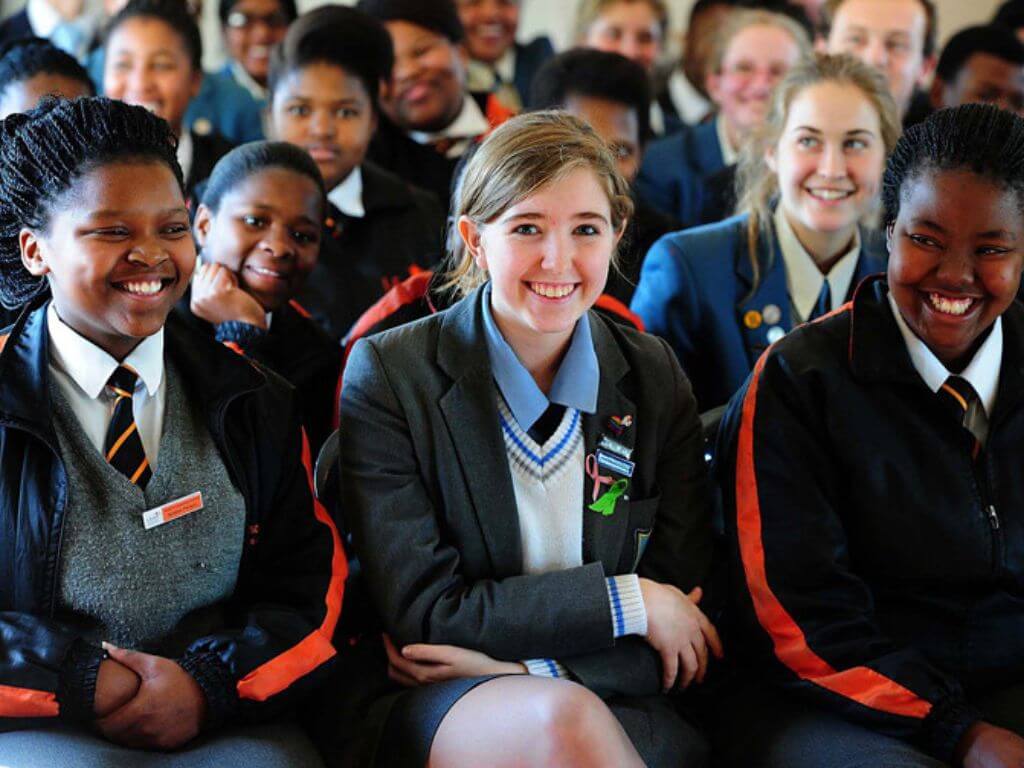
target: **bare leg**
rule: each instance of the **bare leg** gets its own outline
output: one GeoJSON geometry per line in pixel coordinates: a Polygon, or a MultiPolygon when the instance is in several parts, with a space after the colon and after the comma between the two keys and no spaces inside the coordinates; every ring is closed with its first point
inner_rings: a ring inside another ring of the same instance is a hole
{"type": "Polygon", "coordinates": [[[614,767],[619,768],[642,767],[643,763],[617,719],[597,696],[582,686],[572,682],[520,675],[497,678],[477,686],[458,701],[444,718],[434,738],[427,768],[454,768],[486,765],[493,768],[533,766],[571,765],[580,768],[614,767]]]}

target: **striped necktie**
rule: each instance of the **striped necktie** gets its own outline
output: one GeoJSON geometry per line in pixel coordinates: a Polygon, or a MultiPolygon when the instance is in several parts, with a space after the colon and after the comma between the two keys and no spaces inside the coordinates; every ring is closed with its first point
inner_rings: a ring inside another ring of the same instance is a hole
{"type": "Polygon", "coordinates": [[[828,280],[825,279],[815,305],[808,319],[808,322],[815,320],[829,313],[832,309],[832,304],[830,286],[828,280]]]}
{"type": "Polygon", "coordinates": [[[104,454],[107,461],[133,483],[144,489],[152,475],[152,471],[145,453],[133,414],[133,396],[139,375],[129,366],[121,365],[111,374],[106,386],[115,394],[114,409],[104,442],[104,454]]]}
{"type": "Polygon", "coordinates": [[[955,414],[961,424],[974,438],[972,456],[976,458],[987,436],[987,417],[981,400],[974,388],[966,379],[954,375],[947,378],[946,382],[939,388],[939,393],[949,405],[950,410],[955,414]]]}

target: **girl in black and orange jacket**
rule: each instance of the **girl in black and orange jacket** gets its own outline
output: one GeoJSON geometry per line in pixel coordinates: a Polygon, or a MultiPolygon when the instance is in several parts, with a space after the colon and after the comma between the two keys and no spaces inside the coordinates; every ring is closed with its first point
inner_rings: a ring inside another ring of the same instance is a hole
{"type": "Polygon", "coordinates": [[[1024,424],[1024,310],[1015,300],[1024,258],[1024,120],[991,106],[971,105],[938,113],[902,136],[887,167],[883,190],[889,261],[887,278],[863,282],[851,303],[787,336],[767,351],[730,405],[721,435],[719,472],[732,539],[738,631],[730,647],[745,649],[749,679],[767,681],[788,692],[737,697],[732,715],[750,725],[743,743],[726,747],[732,765],[839,766],[864,764],[914,766],[1012,766],[1024,762],[1024,483],[1020,469],[1024,424]]]}

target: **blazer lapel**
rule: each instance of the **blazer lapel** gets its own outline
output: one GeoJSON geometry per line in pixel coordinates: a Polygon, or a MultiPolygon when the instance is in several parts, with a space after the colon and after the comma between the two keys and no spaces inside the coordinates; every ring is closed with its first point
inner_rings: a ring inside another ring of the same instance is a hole
{"type": "MultiPolygon", "coordinates": [[[[599,361],[600,380],[596,413],[584,415],[583,424],[585,456],[596,456],[603,440],[614,442],[630,453],[634,447],[637,412],[636,405],[618,388],[629,367],[610,331],[593,311],[583,318],[590,321],[595,350],[599,361]]],[[[607,516],[589,508],[594,500],[593,490],[594,480],[586,473],[584,479],[583,538],[583,562],[602,561],[606,575],[617,574],[622,549],[627,539],[629,518],[622,505],[618,505],[615,512],[607,516]]],[[[597,467],[597,474],[614,480],[627,479],[623,473],[614,472],[604,467],[597,467]]],[[[599,493],[608,492],[609,483],[604,482],[599,493]]],[[[623,501],[628,500],[628,487],[623,501]]],[[[632,456],[627,460],[634,461],[632,456]]]]}
{"type": "Polygon", "coordinates": [[[484,293],[479,288],[469,299],[453,307],[446,315],[438,345],[438,364],[455,381],[439,404],[447,426],[496,576],[500,578],[521,573],[522,552],[513,484],[497,413],[497,391],[490,368],[480,307],[484,293]]]}
{"type": "MultiPolygon", "coordinates": [[[[760,283],[756,292],[740,302],[737,307],[737,322],[743,337],[750,367],[754,366],[761,355],[769,346],[791,330],[793,323],[784,264],[773,237],[770,246],[775,253],[769,253],[769,245],[761,237],[758,253],[761,271],[760,283]]],[[[746,237],[740,239],[736,256],[736,271],[745,298],[753,284],[753,271],[747,252],[746,237]]]]}

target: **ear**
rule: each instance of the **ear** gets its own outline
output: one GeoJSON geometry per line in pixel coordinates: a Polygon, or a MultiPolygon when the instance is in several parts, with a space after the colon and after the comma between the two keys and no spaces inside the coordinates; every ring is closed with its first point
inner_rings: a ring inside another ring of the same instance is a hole
{"type": "Polygon", "coordinates": [[[773,174],[778,174],[777,163],[777,149],[775,144],[769,146],[765,149],[764,156],[765,164],[773,174]]]}
{"type": "Polygon", "coordinates": [[[928,90],[929,100],[932,107],[937,110],[942,109],[945,105],[946,85],[937,75],[933,80],[928,90]]]}
{"type": "Polygon", "coordinates": [[[924,87],[932,76],[937,64],[937,57],[934,55],[926,57],[922,60],[921,72],[917,80],[918,87],[924,87]]]}
{"type": "Polygon", "coordinates": [[[206,245],[213,220],[213,215],[209,208],[204,204],[200,204],[196,213],[193,227],[195,237],[200,249],[206,245]]]}
{"type": "Polygon", "coordinates": [[[721,86],[722,77],[720,73],[715,72],[711,72],[706,75],[705,81],[706,89],[711,100],[716,106],[720,104],[721,86]]]}
{"type": "Polygon", "coordinates": [[[892,250],[892,244],[894,232],[894,222],[891,222],[885,226],[885,231],[886,249],[889,254],[892,250]]]}
{"type": "Polygon", "coordinates": [[[36,277],[42,277],[50,272],[46,259],[45,246],[35,233],[28,229],[21,229],[19,233],[19,245],[22,263],[30,274],[36,277]]]}
{"type": "Polygon", "coordinates": [[[461,215],[457,222],[457,230],[465,246],[479,268],[486,271],[487,269],[487,262],[482,243],[482,231],[480,227],[467,216],[461,215]]]}

